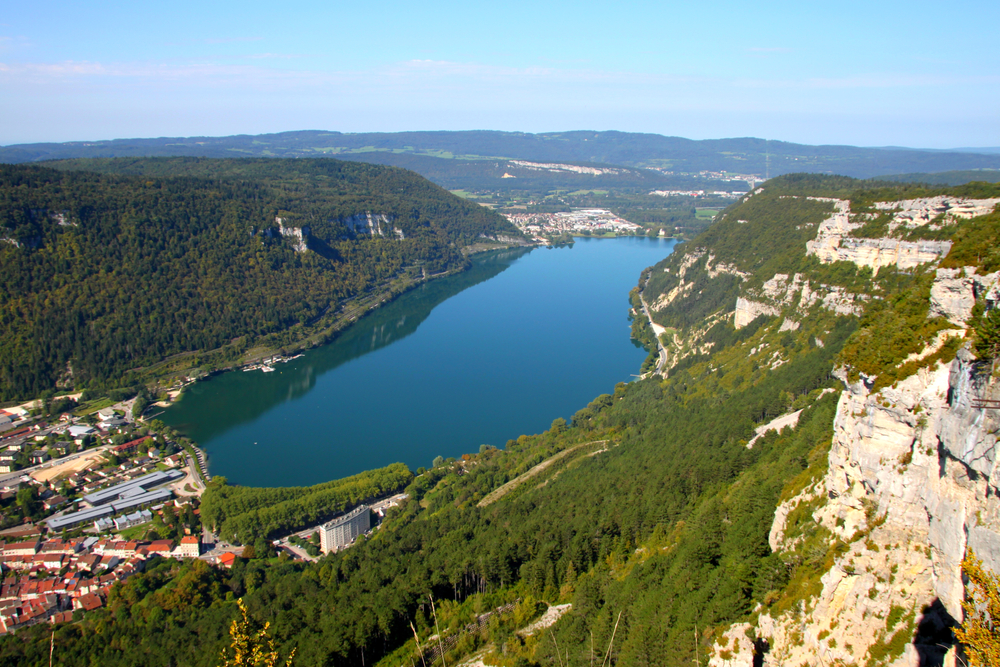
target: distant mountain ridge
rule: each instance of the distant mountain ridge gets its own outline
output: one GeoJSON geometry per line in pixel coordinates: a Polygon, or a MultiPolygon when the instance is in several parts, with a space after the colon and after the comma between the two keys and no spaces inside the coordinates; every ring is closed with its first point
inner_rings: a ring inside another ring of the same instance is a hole
{"type": "MultiPolygon", "coordinates": [[[[224,157],[328,157],[408,167],[426,175],[425,171],[443,161],[475,162],[521,160],[615,165],[678,172],[722,171],[769,176],[798,172],[833,173],[862,178],[904,173],[1000,168],[1000,155],[989,149],[968,149],[969,152],[897,148],[865,148],[849,146],[813,146],[755,138],[696,140],[645,133],[582,131],[539,133],[487,131],[428,131],[385,133],[346,133],[310,130],[271,134],[210,137],[120,139],[104,141],[24,144],[0,147],[0,162],[17,163],[86,157],[136,157],[159,156],[224,157]]],[[[435,180],[449,188],[448,174],[439,174],[435,180]]]]}

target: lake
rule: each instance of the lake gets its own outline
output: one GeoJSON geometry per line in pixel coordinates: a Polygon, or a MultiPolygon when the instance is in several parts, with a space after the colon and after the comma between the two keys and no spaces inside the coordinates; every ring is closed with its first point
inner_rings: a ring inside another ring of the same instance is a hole
{"type": "Polygon", "coordinates": [[[329,344],[306,352],[303,357],[275,365],[275,372],[239,371],[225,373],[190,386],[159,418],[188,435],[207,451],[211,475],[224,475],[231,483],[255,486],[310,485],[402,461],[412,468],[429,467],[436,456],[457,457],[488,444],[503,448],[508,440],[548,429],[555,417],[569,418],[599,394],[612,393],[616,383],[633,379],[647,353],[630,338],[628,291],[636,285],[641,271],[671,254],[676,241],[625,236],[617,239],[580,239],[571,247],[502,251],[476,257],[471,270],[425,284],[362,319],[329,344]]]}

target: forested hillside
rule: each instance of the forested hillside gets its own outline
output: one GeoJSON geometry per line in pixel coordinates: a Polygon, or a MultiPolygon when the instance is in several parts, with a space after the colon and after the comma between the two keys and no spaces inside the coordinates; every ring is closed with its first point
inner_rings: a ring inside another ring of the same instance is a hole
{"type": "MultiPolygon", "coordinates": [[[[726,211],[710,230],[643,275],[639,286],[659,328],[647,340],[669,346],[666,372],[618,386],[550,429],[423,470],[408,483],[408,497],[369,538],[313,564],[293,564],[257,551],[230,570],[161,561],[114,590],[107,607],[54,630],[37,625],[0,640],[0,665],[46,665],[52,650],[62,665],[216,665],[241,596],[256,621],[269,622],[280,654],[304,665],[431,665],[442,646],[449,665],[476,653],[489,665],[672,665],[809,664],[825,654],[831,664],[942,664],[963,592],[958,564],[967,542],[991,551],[1000,527],[993,454],[999,423],[968,404],[985,396],[997,332],[1000,192],[987,185],[943,192],[866,184],[842,178],[780,178],[726,211]],[[550,630],[517,633],[550,604],[572,605],[550,630]],[[947,410],[966,420],[944,429],[947,410]],[[479,614],[504,609],[478,624],[479,614]]],[[[206,520],[224,523],[244,515],[260,519],[337,487],[333,484],[310,489],[259,490],[220,486],[207,497],[206,520]]]]}
{"type": "Polygon", "coordinates": [[[0,166],[0,399],[29,398],[57,386],[81,388],[129,382],[128,372],[181,352],[211,350],[235,341],[238,353],[266,335],[312,324],[348,301],[405,275],[414,279],[467,265],[459,248],[484,236],[520,239],[520,233],[497,214],[453,196],[415,174],[398,169],[329,160],[213,160],[180,158],[175,159],[79,161],[60,165],[61,171],[35,166],[0,166]]]}

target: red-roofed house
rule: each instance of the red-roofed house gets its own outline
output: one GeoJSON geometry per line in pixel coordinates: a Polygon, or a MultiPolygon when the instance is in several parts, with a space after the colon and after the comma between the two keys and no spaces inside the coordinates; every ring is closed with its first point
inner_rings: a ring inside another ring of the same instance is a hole
{"type": "Polygon", "coordinates": [[[186,536],[181,539],[181,542],[178,551],[178,555],[185,558],[196,558],[200,556],[201,546],[200,537],[196,536],[186,536]]]}
{"type": "Polygon", "coordinates": [[[104,605],[104,601],[95,593],[90,593],[76,599],[74,602],[74,609],[83,609],[86,611],[91,611],[101,607],[104,605]]]}
{"type": "Polygon", "coordinates": [[[113,448],[113,452],[118,456],[136,451],[140,446],[143,443],[150,439],[150,436],[144,436],[144,437],[119,445],[113,448]]]}
{"type": "Polygon", "coordinates": [[[157,554],[165,558],[171,556],[175,546],[173,540],[157,540],[150,543],[146,548],[147,554],[157,554]]]}

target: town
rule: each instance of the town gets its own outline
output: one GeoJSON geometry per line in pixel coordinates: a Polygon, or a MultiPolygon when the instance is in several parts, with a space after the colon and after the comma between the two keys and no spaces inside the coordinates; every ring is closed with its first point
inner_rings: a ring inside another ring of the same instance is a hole
{"type": "MultiPolygon", "coordinates": [[[[230,568],[241,558],[254,556],[245,547],[225,543],[200,523],[199,499],[209,480],[204,454],[155,419],[147,423],[132,414],[134,398],[78,417],[66,411],[49,424],[39,413],[42,407],[26,405],[0,410],[0,490],[0,635],[41,622],[58,623],[74,621],[74,615],[105,606],[113,585],[145,570],[153,558],[200,559],[217,567],[230,568]]],[[[308,561],[351,545],[357,537],[373,530],[388,508],[399,504],[406,496],[402,494],[357,506],[348,513],[271,543],[277,558],[308,561]]]]}
{"type": "Polygon", "coordinates": [[[659,168],[652,168],[665,176],[678,176],[698,178],[707,180],[729,182],[743,181],[747,183],[752,191],[756,184],[767,179],[759,174],[748,174],[720,171],[703,170],[696,172],[682,172],[659,168]]]}
{"type": "Polygon", "coordinates": [[[715,191],[707,192],[704,190],[654,190],[648,194],[667,197],[674,196],[681,196],[697,198],[708,196],[726,199],[739,199],[748,193],[745,191],[734,191],[730,192],[722,191],[715,191]]]}
{"type": "Polygon", "coordinates": [[[642,227],[623,219],[604,209],[586,208],[568,212],[548,213],[504,213],[505,217],[524,233],[543,243],[547,243],[545,236],[564,234],[579,235],[633,235],[640,231],[642,227]]]}

